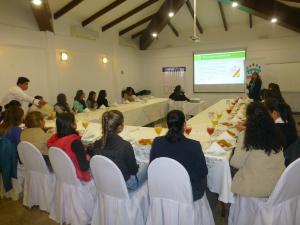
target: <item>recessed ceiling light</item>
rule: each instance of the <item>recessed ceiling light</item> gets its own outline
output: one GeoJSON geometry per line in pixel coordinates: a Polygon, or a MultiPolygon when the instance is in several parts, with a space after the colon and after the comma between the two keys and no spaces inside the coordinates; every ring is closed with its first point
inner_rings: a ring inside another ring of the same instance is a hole
{"type": "Polygon", "coordinates": [[[61,52],[60,57],[62,62],[63,61],[68,61],[69,57],[67,53],[65,52],[61,52]]]}
{"type": "Polygon", "coordinates": [[[108,59],[105,57],[102,58],[102,63],[105,64],[109,63],[108,62],[108,59]]]}
{"type": "Polygon", "coordinates": [[[154,32],[153,34],[152,32],[152,35],[155,39],[158,35],[158,34],[154,32]]]}
{"type": "Polygon", "coordinates": [[[277,18],[273,17],[271,20],[271,23],[276,23],[278,21],[277,18]]]}
{"type": "Polygon", "coordinates": [[[173,13],[172,11],[168,13],[168,15],[171,19],[174,15],[174,11],[173,13]]]}
{"type": "Polygon", "coordinates": [[[238,6],[238,2],[237,1],[233,1],[232,3],[232,7],[234,7],[234,8],[238,6]]]}
{"type": "Polygon", "coordinates": [[[33,4],[37,6],[43,5],[42,4],[42,0],[33,0],[31,1],[32,3],[33,4]]]}

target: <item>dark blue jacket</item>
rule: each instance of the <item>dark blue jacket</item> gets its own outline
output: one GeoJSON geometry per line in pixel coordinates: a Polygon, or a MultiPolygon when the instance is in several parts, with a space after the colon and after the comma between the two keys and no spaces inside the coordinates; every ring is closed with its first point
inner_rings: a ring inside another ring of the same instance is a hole
{"type": "Polygon", "coordinates": [[[10,191],[13,187],[12,186],[12,178],[17,178],[17,146],[7,139],[2,137],[0,137],[0,174],[1,172],[4,188],[6,192],[10,191]]]}
{"type": "Polygon", "coordinates": [[[155,138],[152,147],[150,154],[150,162],[157,158],[162,157],[167,157],[175,160],[179,162],[187,171],[189,175],[192,187],[193,196],[193,200],[196,201],[202,197],[206,188],[206,179],[208,171],[204,155],[201,146],[199,142],[185,137],[182,135],[181,141],[174,143],[168,142],[164,136],[155,138]]]}

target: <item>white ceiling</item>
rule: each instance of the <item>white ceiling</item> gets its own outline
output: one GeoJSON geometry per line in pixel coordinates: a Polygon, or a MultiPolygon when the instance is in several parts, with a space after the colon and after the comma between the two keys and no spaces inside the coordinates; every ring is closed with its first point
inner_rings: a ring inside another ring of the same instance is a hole
{"type": "MultiPolygon", "coordinates": [[[[197,0],[197,16],[204,31],[217,27],[222,27],[223,24],[217,0],[197,0]]],[[[77,21],[82,21],[89,17],[101,9],[113,2],[115,0],[84,0],[84,1],[57,20],[72,18],[76,18],[77,21]]],[[[102,16],[88,25],[87,27],[101,32],[101,27],[138,6],[147,1],[148,0],[128,0],[102,16]]],[[[231,26],[242,25],[249,27],[249,15],[241,10],[233,8],[229,5],[223,4],[224,11],[229,31],[231,26]]],[[[112,29],[119,31],[158,11],[164,0],[160,0],[143,10],[111,28],[112,29]]],[[[179,32],[182,32],[193,29],[193,19],[185,4],[171,20],[171,22],[179,32]]],[[[72,0],[48,0],[52,13],[54,13],[72,0]]],[[[146,28],[149,22],[139,26],[122,36],[125,38],[131,38],[131,35],[146,28]]],[[[266,21],[253,16],[253,26],[259,23],[265,23],[266,21]]],[[[299,3],[296,3],[292,6],[299,6],[299,3]]],[[[189,1],[193,4],[193,0],[189,1]]],[[[166,25],[165,29],[169,29],[166,25]]]]}

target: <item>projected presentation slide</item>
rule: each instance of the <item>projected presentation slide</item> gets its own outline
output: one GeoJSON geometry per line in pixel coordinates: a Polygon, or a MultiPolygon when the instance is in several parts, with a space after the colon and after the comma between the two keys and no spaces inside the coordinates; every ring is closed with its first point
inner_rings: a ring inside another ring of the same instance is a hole
{"type": "Polygon", "coordinates": [[[215,91],[217,92],[222,91],[227,92],[243,91],[244,87],[245,77],[244,64],[246,52],[244,50],[240,51],[234,51],[211,53],[194,53],[194,90],[200,89],[201,92],[201,86],[205,85],[204,90],[202,86],[202,91],[215,91]]]}

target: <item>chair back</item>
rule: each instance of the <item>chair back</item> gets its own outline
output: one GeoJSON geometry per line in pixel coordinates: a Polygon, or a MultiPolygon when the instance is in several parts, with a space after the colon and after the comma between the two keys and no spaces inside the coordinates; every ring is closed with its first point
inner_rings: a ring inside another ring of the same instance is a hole
{"type": "Polygon", "coordinates": [[[19,143],[17,147],[19,156],[22,163],[23,163],[26,170],[31,171],[39,172],[45,174],[49,174],[49,170],[48,169],[45,161],[40,151],[32,144],[28,142],[24,141],[23,141],[19,143]]]}
{"type": "Polygon", "coordinates": [[[279,204],[282,202],[295,197],[300,197],[300,178],[299,174],[300,168],[300,158],[299,158],[289,165],[282,174],[277,183],[270,197],[269,198],[268,202],[272,204],[279,204]]]}
{"type": "Polygon", "coordinates": [[[90,165],[92,174],[93,176],[97,191],[113,197],[125,199],[129,199],[129,195],[128,192],[123,175],[119,169],[111,160],[106,157],[98,155],[92,157],[90,165]]]}
{"type": "Polygon", "coordinates": [[[148,171],[148,183],[150,199],[157,198],[163,199],[167,199],[189,204],[193,203],[192,190],[189,176],[185,168],[178,162],[172,159],[164,157],[155,159],[149,166],[148,171]]]}
{"type": "Polygon", "coordinates": [[[75,168],[71,160],[65,152],[59,148],[55,147],[51,147],[49,150],[49,156],[51,164],[55,174],[56,178],[63,183],[65,183],[78,186],[80,183],[79,179],[77,177],[76,173],[75,168]]]}

